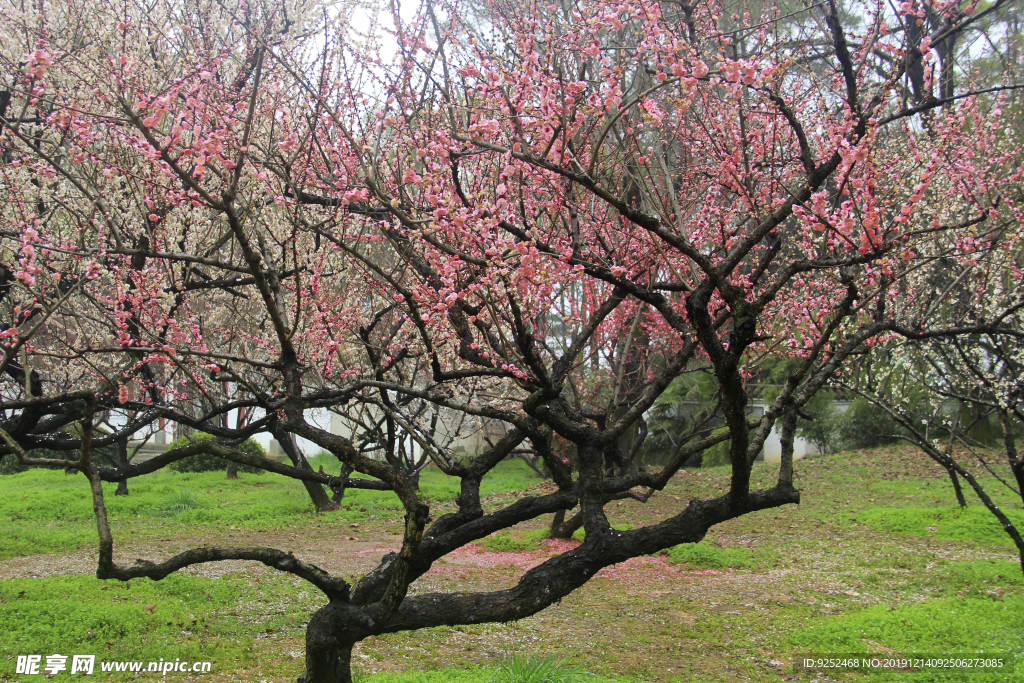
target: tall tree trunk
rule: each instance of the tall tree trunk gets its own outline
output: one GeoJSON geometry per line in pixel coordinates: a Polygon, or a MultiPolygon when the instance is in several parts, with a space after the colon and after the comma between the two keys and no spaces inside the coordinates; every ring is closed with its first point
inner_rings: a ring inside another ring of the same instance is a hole
{"type": "Polygon", "coordinates": [[[1013,423],[1007,410],[1003,409],[999,409],[998,414],[1003,434],[1004,442],[1008,464],[1012,474],[1014,475],[1017,486],[1023,501],[1024,501],[1024,461],[1019,456],[1015,441],[1013,430],[1013,423]]]}
{"type": "MultiPolygon", "coordinates": [[[[280,444],[282,449],[294,466],[303,470],[313,471],[308,462],[299,450],[292,434],[274,430],[273,436],[280,444]]],[[[313,504],[318,512],[330,511],[338,508],[337,504],[332,501],[321,484],[315,482],[303,481],[303,484],[307,491],[313,504]]]]}
{"type": "Polygon", "coordinates": [[[951,468],[947,468],[947,471],[950,477],[954,489],[957,502],[961,508],[966,508],[967,504],[958,476],[955,470],[951,468]]]}
{"type": "MultiPolygon", "coordinates": [[[[129,464],[127,438],[116,442],[117,465],[119,469],[125,469],[129,464]]],[[[129,495],[127,479],[119,481],[115,494],[117,496],[125,496],[129,495]]]]}
{"type": "MultiPolygon", "coordinates": [[[[238,479],[238,463],[234,461],[229,461],[228,465],[226,478],[230,480],[233,479],[238,479]]],[[[238,415],[236,419],[236,428],[240,430],[245,426],[247,419],[246,411],[244,407],[240,407],[238,410],[238,415]]],[[[225,414],[224,419],[225,422],[224,427],[228,426],[228,418],[225,414]]]]}
{"type": "MultiPolygon", "coordinates": [[[[339,506],[344,496],[348,481],[348,477],[352,474],[353,470],[349,465],[343,463],[339,477],[341,483],[337,486],[332,488],[333,494],[331,501],[337,506],[339,506]]],[[[320,472],[323,473],[323,467],[320,465],[320,472]]]]}

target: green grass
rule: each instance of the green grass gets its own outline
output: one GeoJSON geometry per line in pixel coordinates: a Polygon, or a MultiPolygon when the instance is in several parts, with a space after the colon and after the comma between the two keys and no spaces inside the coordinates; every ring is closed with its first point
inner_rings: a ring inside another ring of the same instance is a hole
{"type": "MultiPolygon", "coordinates": [[[[482,478],[480,490],[481,497],[485,498],[520,491],[541,482],[541,478],[519,459],[515,459],[501,463],[482,478]]],[[[420,491],[426,498],[441,501],[454,501],[459,492],[460,483],[457,478],[447,476],[435,469],[429,468],[422,472],[420,480],[420,491]]]]}
{"type": "Polygon", "coordinates": [[[493,673],[493,669],[449,669],[429,671],[410,671],[398,673],[384,672],[373,674],[353,674],[354,683],[449,683],[490,683],[493,673]]]}
{"type": "Polygon", "coordinates": [[[50,522],[43,525],[37,522],[12,522],[5,523],[0,533],[0,560],[18,556],[52,552],[62,552],[80,549],[97,543],[95,523],[77,522],[70,523],[50,522]]]}
{"type": "Polygon", "coordinates": [[[748,568],[755,565],[754,553],[748,550],[739,548],[725,548],[717,547],[704,543],[679,544],[667,551],[670,562],[677,564],[684,564],[694,568],[707,569],[748,568]]]}
{"type": "MultiPolygon", "coordinates": [[[[471,668],[467,669],[453,668],[428,671],[408,671],[399,673],[385,672],[373,674],[354,674],[353,678],[356,683],[496,683],[508,680],[500,677],[500,669],[488,668],[471,668]]],[[[629,677],[620,677],[610,678],[593,675],[585,675],[575,680],[583,681],[587,683],[640,683],[640,679],[629,677]]],[[[529,679],[519,679],[509,683],[529,683],[529,679]]]]}
{"type": "MultiPolygon", "coordinates": [[[[927,507],[895,508],[881,507],[869,509],[857,515],[857,519],[869,527],[891,533],[900,533],[956,540],[987,541],[998,543],[1012,543],[996,518],[980,504],[975,503],[965,508],[955,506],[940,508],[927,507]]],[[[1018,530],[1024,530],[1024,510],[1004,510],[1018,530]]]]}
{"type": "Polygon", "coordinates": [[[537,549],[539,542],[550,538],[550,528],[546,526],[529,532],[521,533],[498,532],[481,540],[485,549],[492,552],[522,552],[537,549]]]}
{"type": "MultiPolygon", "coordinates": [[[[889,653],[912,654],[982,654],[1012,656],[1018,664],[1024,662],[1024,600],[1020,597],[995,601],[988,597],[964,597],[960,596],[899,605],[877,605],[820,621],[791,635],[787,643],[797,650],[810,654],[880,654],[889,653]]],[[[968,677],[963,673],[870,673],[869,678],[899,681],[940,681],[967,680],[980,682],[1013,680],[1024,681],[1024,670],[1013,673],[974,672],[968,677]]]]}
{"type": "MultiPolygon", "coordinates": [[[[957,509],[945,475],[925,460],[880,449],[796,462],[802,504],[750,514],[712,528],[703,542],[667,550],[668,560],[684,568],[737,569],[736,575],[681,576],[658,565],[591,583],[540,614],[518,623],[443,627],[378,636],[361,643],[355,665],[357,682],[381,683],[497,683],[495,667],[509,646],[535,650],[599,675],[586,681],[674,683],[771,683],[790,673],[763,662],[811,652],[1015,652],[1024,660],[1024,578],[1005,533],[974,499],[966,512],[957,509]],[[369,674],[380,667],[411,670],[369,674]]],[[[210,660],[225,681],[294,680],[302,666],[303,624],[324,597],[297,578],[261,570],[211,580],[178,573],[162,581],[103,582],[89,576],[0,581],[0,646],[10,654],[77,652],[128,660],[174,657],[210,660]]],[[[226,528],[301,532],[302,546],[337,536],[358,520],[361,535],[392,533],[402,514],[392,493],[349,490],[339,511],[315,515],[300,484],[272,474],[227,481],[223,472],[188,474],[162,472],[131,480],[129,497],[113,497],[113,484],[106,488],[115,539],[163,543],[172,552],[182,536],[220,533],[226,528]]],[[[95,546],[95,526],[85,479],[50,470],[0,477],[0,557],[95,546]]],[[[691,499],[717,495],[728,483],[727,467],[683,472],[644,506],[631,501],[611,502],[605,510],[616,529],[639,528],[678,513],[691,499]]],[[[481,569],[456,564],[424,577],[421,590],[487,590],[511,579],[508,568],[481,569]]],[[[509,462],[483,481],[484,509],[512,502],[516,493],[540,481],[520,462],[509,462]]],[[[489,551],[518,552],[544,548],[550,515],[480,540],[489,551]]],[[[456,487],[435,469],[422,474],[422,488],[435,517],[452,510],[456,487]]],[[[917,673],[907,681],[1024,681],[1024,664],[1013,674],[977,674],[969,679],[917,673]]],[[[1021,523],[1020,500],[982,479],[999,504],[1021,523]]],[[[778,467],[758,463],[751,478],[754,489],[774,486],[778,467]]],[[[900,680],[900,674],[848,674],[829,677],[842,682],[900,680]]],[[[337,462],[323,459],[324,471],[337,471],[337,462]]],[[[15,670],[11,660],[0,677],[15,670]]]]}
{"type": "MultiPolygon", "coordinates": [[[[259,663],[259,641],[289,633],[299,638],[305,637],[301,627],[312,609],[320,603],[322,596],[300,579],[279,573],[254,579],[237,573],[214,580],[178,573],[158,582],[140,578],[129,582],[101,581],[90,575],[0,580],[0,651],[10,654],[96,654],[98,675],[100,660],[156,661],[162,658],[210,661],[217,672],[233,672],[259,663]],[[257,590],[261,597],[257,602],[251,598],[257,590]]],[[[0,680],[14,672],[13,660],[8,668],[0,663],[0,680]]],[[[102,674],[125,679],[132,674],[102,674]]]]}
{"type": "Polygon", "coordinates": [[[518,653],[507,654],[497,668],[491,680],[495,683],[582,683],[591,679],[591,674],[571,666],[551,655],[543,656],[518,653]]]}
{"type": "Polygon", "coordinates": [[[39,579],[13,579],[0,582],[0,650],[22,654],[66,652],[91,653],[114,659],[165,658],[212,659],[226,656],[250,658],[251,634],[239,633],[238,618],[224,615],[240,600],[242,589],[238,582],[216,581],[184,575],[174,575],[161,582],[135,580],[125,583],[100,581],[90,576],[58,576],[39,579]]]}
{"type": "Polygon", "coordinates": [[[973,561],[950,561],[938,560],[919,580],[921,585],[933,587],[936,591],[949,595],[989,595],[992,590],[1018,589],[1024,587],[1024,579],[1020,563],[1003,560],[973,561]]]}
{"type": "Polygon", "coordinates": [[[210,503],[204,499],[197,497],[190,489],[186,488],[177,492],[165,500],[160,509],[162,516],[175,516],[195,510],[210,508],[210,503]]]}
{"type": "Polygon", "coordinates": [[[508,534],[499,534],[486,537],[483,541],[484,548],[489,551],[494,552],[510,552],[514,553],[523,552],[534,548],[535,544],[529,540],[524,538],[518,538],[508,534]]]}
{"type": "MultiPolygon", "coordinates": [[[[250,530],[269,530],[311,525],[340,525],[373,517],[397,517],[402,514],[398,498],[390,492],[348,489],[338,512],[317,515],[301,483],[272,473],[261,476],[241,473],[237,480],[227,480],[224,472],[184,473],[164,470],[129,480],[129,496],[114,496],[116,484],[104,484],[104,497],[113,532],[166,537],[169,523],[184,533],[201,534],[204,529],[233,527],[250,530]]],[[[0,560],[23,555],[76,550],[96,545],[96,530],[88,481],[81,475],[68,475],[61,471],[36,469],[17,474],[0,476],[5,496],[0,497],[0,560]]],[[[503,462],[481,482],[482,497],[504,495],[536,484],[541,480],[520,461],[503,462]]],[[[421,493],[428,502],[441,503],[454,500],[458,493],[458,482],[436,470],[425,470],[421,476],[421,493]]]]}

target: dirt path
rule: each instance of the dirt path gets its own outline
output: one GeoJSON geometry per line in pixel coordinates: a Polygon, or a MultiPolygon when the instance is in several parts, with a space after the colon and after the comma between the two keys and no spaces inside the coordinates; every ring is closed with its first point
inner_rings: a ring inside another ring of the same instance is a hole
{"type": "MultiPolygon", "coordinates": [[[[160,563],[184,549],[210,546],[269,547],[291,552],[297,557],[335,574],[358,575],[371,570],[388,550],[400,548],[401,536],[374,531],[361,533],[356,541],[343,536],[334,538],[308,532],[283,531],[259,532],[236,531],[224,533],[162,539],[127,540],[115,537],[115,562],[131,564],[137,557],[160,563]]],[[[0,561],[0,580],[12,578],[38,578],[55,575],[93,574],[96,570],[96,549],[66,553],[23,556],[0,561]]],[[[255,562],[220,562],[194,566],[185,571],[192,574],[212,578],[232,573],[266,570],[265,566],[255,562]]]]}

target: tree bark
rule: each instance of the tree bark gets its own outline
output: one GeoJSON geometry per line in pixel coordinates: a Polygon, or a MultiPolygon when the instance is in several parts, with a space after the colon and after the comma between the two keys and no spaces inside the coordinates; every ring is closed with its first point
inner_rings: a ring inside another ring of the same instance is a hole
{"type": "Polygon", "coordinates": [[[783,415],[780,438],[780,468],[778,478],[778,484],[793,487],[793,460],[797,414],[793,408],[789,408],[783,415]]]}
{"type": "MultiPolygon", "coordinates": [[[[352,474],[353,470],[349,465],[343,464],[339,477],[341,483],[332,489],[334,495],[332,496],[331,500],[336,506],[340,506],[341,501],[344,497],[348,482],[348,477],[352,474]]],[[[323,472],[323,467],[321,466],[319,471],[323,472]]]]}
{"type": "MultiPolygon", "coordinates": [[[[297,448],[292,434],[274,430],[273,436],[280,444],[284,452],[295,467],[309,471],[313,471],[308,462],[297,448]]],[[[322,484],[303,480],[303,484],[313,504],[318,512],[330,511],[338,509],[338,505],[329,498],[322,484]]]]}
{"type": "MultiPolygon", "coordinates": [[[[234,479],[238,479],[238,463],[234,461],[229,461],[226,478],[230,480],[234,479]]],[[[241,429],[244,427],[247,421],[247,414],[244,407],[243,407],[238,410],[238,415],[236,419],[236,428],[241,429]]],[[[225,427],[227,427],[227,417],[225,414],[225,427]]]]}
{"type": "Polygon", "coordinates": [[[561,510],[556,512],[552,520],[550,531],[551,538],[560,539],[567,539],[571,538],[575,532],[583,526],[584,518],[581,510],[574,514],[567,522],[565,519],[566,510],[561,510]]]}
{"type": "Polygon", "coordinates": [[[352,683],[351,668],[351,659],[352,645],[333,644],[329,638],[322,635],[314,635],[312,631],[307,630],[306,670],[298,679],[298,683],[352,683]],[[317,641],[319,647],[315,649],[311,647],[310,642],[311,638],[317,641]]]}
{"type": "Polygon", "coordinates": [[[352,649],[357,642],[371,633],[369,627],[373,624],[364,613],[345,600],[333,599],[314,613],[307,625],[306,640],[306,670],[298,679],[298,683],[352,683],[351,664],[352,649]]]}
{"type": "Polygon", "coordinates": [[[703,464],[704,451],[698,451],[689,457],[681,466],[683,468],[701,468],[703,464]]]}
{"type": "MultiPolygon", "coordinates": [[[[127,452],[127,440],[117,441],[116,447],[117,449],[117,466],[123,469],[129,465],[129,460],[127,452]]],[[[115,492],[115,496],[125,496],[129,495],[127,479],[119,482],[115,492]]]]}
{"type": "Polygon", "coordinates": [[[1013,424],[1007,411],[1001,408],[998,412],[1001,428],[1003,432],[1004,444],[1009,467],[1015,479],[1019,492],[1024,502],[1024,463],[1019,456],[1013,432],[1013,424]]]}
{"type": "Polygon", "coordinates": [[[947,471],[950,477],[956,496],[957,502],[961,508],[965,508],[968,506],[960,484],[959,479],[955,470],[951,468],[947,468],[947,471]]]}

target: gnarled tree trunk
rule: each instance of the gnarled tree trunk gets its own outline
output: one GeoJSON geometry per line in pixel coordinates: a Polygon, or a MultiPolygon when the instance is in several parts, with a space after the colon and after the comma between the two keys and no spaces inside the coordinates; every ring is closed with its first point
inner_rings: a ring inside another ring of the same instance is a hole
{"type": "Polygon", "coordinates": [[[306,671],[298,679],[299,683],[351,683],[351,657],[352,649],[356,641],[349,637],[343,625],[338,623],[341,610],[332,602],[318,610],[313,616],[307,626],[306,639],[306,671]]]}

